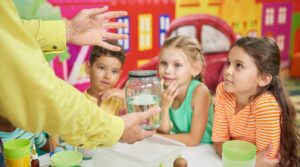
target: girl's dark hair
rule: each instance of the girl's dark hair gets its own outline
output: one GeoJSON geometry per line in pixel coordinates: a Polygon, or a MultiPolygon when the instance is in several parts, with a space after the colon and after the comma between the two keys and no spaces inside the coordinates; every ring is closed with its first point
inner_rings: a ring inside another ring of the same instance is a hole
{"type": "MultiPolygon", "coordinates": [[[[185,36],[176,36],[165,40],[164,45],[163,43],[162,49],[171,47],[179,49],[185,54],[192,65],[193,65],[194,62],[201,62],[203,66],[203,68],[205,63],[204,60],[204,55],[201,48],[199,43],[198,43],[197,39],[191,37],[185,36]]],[[[196,76],[192,77],[195,79],[202,81],[203,73],[204,68],[201,69],[203,69],[201,73],[196,76]]]]}
{"type": "Polygon", "coordinates": [[[280,154],[281,158],[278,166],[300,167],[300,162],[297,151],[299,146],[299,140],[300,136],[297,130],[295,122],[296,114],[294,107],[279,76],[280,68],[280,51],[276,43],[272,40],[264,37],[262,38],[245,37],[238,39],[232,47],[237,46],[241,48],[246,52],[253,58],[256,65],[260,74],[267,74],[272,75],[272,81],[266,86],[259,89],[256,95],[249,98],[254,99],[263,93],[267,91],[271,92],[275,97],[281,108],[281,122],[280,129],[281,127],[280,144],[280,154]]]}
{"type": "Polygon", "coordinates": [[[105,41],[108,43],[112,45],[118,46],[122,49],[119,51],[112,51],[98,46],[94,46],[91,52],[90,58],[89,61],[92,66],[95,61],[96,61],[96,59],[102,56],[108,56],[113,57],[119,60],[121,63],[123,65],[125,61],[125,53],[121,45],[118,44],[117,41],[105,41]]]}

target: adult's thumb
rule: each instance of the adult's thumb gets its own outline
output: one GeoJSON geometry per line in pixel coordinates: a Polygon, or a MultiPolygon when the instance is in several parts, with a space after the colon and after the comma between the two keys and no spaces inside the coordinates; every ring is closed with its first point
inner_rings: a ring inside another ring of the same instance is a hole
{"type": "Polygon", "coordinates": [[[155,107],[151,108],[145,111],[140,113],[141,115],[139,116],[143,119],[140,121],[145,122],[143,121],[159,113],[161,110],[159,107],[155,107]]]}

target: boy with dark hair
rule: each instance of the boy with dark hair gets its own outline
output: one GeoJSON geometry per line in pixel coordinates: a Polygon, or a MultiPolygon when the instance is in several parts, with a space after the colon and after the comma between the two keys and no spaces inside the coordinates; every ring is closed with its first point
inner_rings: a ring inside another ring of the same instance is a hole
{"type": "MultiPolygon", "coordinates": [[[[122,70],[123,65],[125,61],[125,54],[123,49],[120,51],[113,51],[102,48],[95,45],[92,51],[89,62],[86,63],[86,72],[90,77],[90,87],[84,93],[88,99],[92,100],[100,106],[103,110],[115,115],[122,115],[126,113],[124,100],[125,96],[124,91],[120,89],[114,87],[118,81],[120,77],[122,70]]],[[[122,47],[116,43],[111,41],[110,44],[122,47]]]]}

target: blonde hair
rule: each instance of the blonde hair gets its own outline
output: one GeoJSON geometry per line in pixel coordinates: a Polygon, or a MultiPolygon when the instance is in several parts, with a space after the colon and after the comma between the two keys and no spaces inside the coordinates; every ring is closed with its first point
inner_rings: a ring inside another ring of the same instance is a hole
{"type": "MultiPolygon", "coordinates": [[[[182,50],[183,52],[187,57],[192,65],[196,62],[201,62],[204,67],[204,55],[200,45],[196,39],[188,36],[176,36],[171,38],[166,39],[162,47],[162,49],[170,48],[174,48],[182,50]]],[[[203,71],[198,74],[199,75],[192,77],[201,81],[202,81],[203,74],[203,71]]]]}

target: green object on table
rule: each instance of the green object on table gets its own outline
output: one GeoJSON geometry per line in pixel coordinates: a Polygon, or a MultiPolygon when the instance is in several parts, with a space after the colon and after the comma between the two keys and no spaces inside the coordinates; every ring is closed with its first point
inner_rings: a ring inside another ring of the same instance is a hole
{"type": "Polygon", "coordinates": [[[28,156],[30,156],[30,148],[31,144],[29,140],[25,139],[13,139],[4,143],[4,156],[5,158],[13,160],[22,158],[28,156]]]}
{"type": "Polygon", "coordinates": [[[226,167],[236,167],[240,166],[247,167],[253,167],[255,166],[256,152],[256,146],[253,144],[249,142],[238,140],[233,140],[223,143],[222,148],[222,156],[223,166],[226,167]]]}
{"type": "Polygon", "coordinates": [[[62,152],[55,153],[51,158],[51,165],[55,166],[56,167],[69,167],[80,166],[80,164],[82,160],[83,156],[82,153],[81,153],[77,151],[60,151],[62,152]]]}

